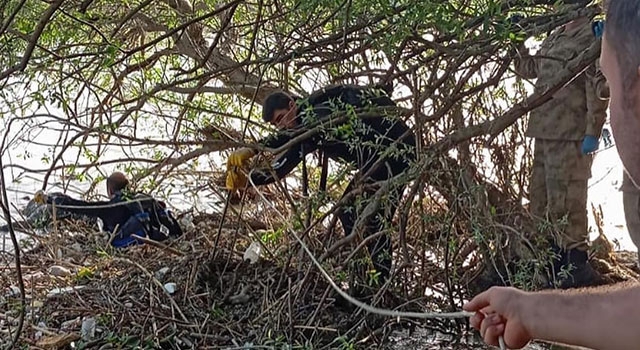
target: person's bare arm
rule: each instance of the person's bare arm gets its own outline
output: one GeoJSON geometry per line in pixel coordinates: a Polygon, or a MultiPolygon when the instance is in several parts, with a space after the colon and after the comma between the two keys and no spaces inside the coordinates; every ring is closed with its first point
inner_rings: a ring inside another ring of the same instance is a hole
{"type": "Polygon", "coordinates": [[[536,338],[598,349],[630,349],[640,347],[640,285],[622,287],[604,287],[564,293],[557,292],[537,293],[531,294],[532,314],[531,321],[532,335],[536,338]]]}
{"type": "Polygon", "coordinates": [[[470,320],[475,329],[479,329],[487,343],[497,346],[498,336],[503,336],[507,346],[511,348],[520,348],[533,339],[543,340],[587,347],[597,349],[626,349],[637,348],[640,343],[640,285],[635,284],[621,287],[605,287],[573,291],[523,292],[513,288],[493,288],[481,294],[465,305],[464,310],[479,312],[470,320]]]}

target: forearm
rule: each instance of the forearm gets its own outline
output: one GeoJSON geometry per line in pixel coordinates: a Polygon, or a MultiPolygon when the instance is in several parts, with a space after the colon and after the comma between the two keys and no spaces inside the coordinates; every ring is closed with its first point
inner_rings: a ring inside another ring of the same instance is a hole
{"type": "Polygon", "coordinates": [[[606,119],[606,113],[603,119],[600,115],[595,115],[591,112],[587,112],[587,125],[584,131],[584,136],[594,136],[598,139],[602,133],[602,128],[606,119]]]}
{"type": "Polygon", "coordinates": [[[610,97],[610,92],[607,80],[601,72],[600,59],[597,59],[595,63],[595,73],[592,78],[594,86],[595,93],[597,98],[601,100],[608,100],[610,97]]]}
{"type": "Polygon", "coordinates": [[[276,181],[273,175],[271,169],[255,169],[250,172],[250,176],[251,182],[256,186],[261,186],[270,184],[276,181]]]}
{"type": "Polygon", "coordinates": [[[65,195],[63,196],[53,196],[48,198],[47,203],[58,207],[63,208],[68,211],[73,212],[89,209],[94,209],[100,207],[109,206],[112,202],[104,201],[91,202],[77,199],[65,195]]]}
{"type": "Polygon", "coordinates": [[[524,316],[533,338],[588,347],[596,349],[629,349],[637,347],[640,341],[640,285],[635,284],[631,286],[596,288],[580,292],[560,292],[532,293],[528,294],[524,316]]]}
{"type": "Polygon", "coordinates": [[[92,217],[98,217],[103,221],[112,214],[114,202],[106,201],[102,201],[92,202],[76,199],[66,196],[59,196],[48,199],[48,203],[55,207],[70,213],[92,217]]]}
{"type": "Polygon", "coordinates": [[[589,135],[598,138],[601,136],[603,126],[606,121],[606,111],[587,111],[587,122],[585,130],[585,135],[589,135]]]}
{"type": "Polygon", "coordinates": [[[266,185],[270,184],[288,175],[303,158],[286,157],[287,154],[291,155],[291,152],[288,152],[285,157],[281,157],[274,161],[270,168],[259,168],[255,169],[250,172],[251,181],[257,186],[266,185]]]}

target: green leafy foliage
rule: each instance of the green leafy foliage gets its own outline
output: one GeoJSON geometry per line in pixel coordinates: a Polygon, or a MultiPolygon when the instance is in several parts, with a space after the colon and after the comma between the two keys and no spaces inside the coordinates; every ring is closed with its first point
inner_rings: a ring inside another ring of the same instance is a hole
{"type": "MultiPolygon", "coordinates": [[[[191,1],[95,0],[83,9],[80,1],[63,1],[48,19],[44,17],[53,2],[10,0],[0,7],[0,64],[0,114],[6,135],[3,151],[13,162],[7,166],[16,185],[34,176],[69,189],[71,184],[85,184],[93,194],[109,172],[119,169],[130,177],[135,188],[159,196],[193,200],[189,205],[203,211],[221,212],[228,195],[222,187],[227,149],[253,143],[275,130],[262,122],[260,104],[268,93],[282,88],[303,97],[328,84],[343,83],[366,85],[389,82],[394,84],[392,97],[403,111],[384,116],[390,120],[399,118],[411,125],[419,143],[412,170],[402,180],[409,185],[392,226],[396,242],[395,261],[405,261],[404,293],[421,298],[427,289],[435,286],[454,301],[464,297],[455,289],[476,273],[475,266],[509,264],[510,256],[503,256],[508,226],[519,232],[554,232],[562,228],[562,220],[530,226],[521,204],[527,193],[531,149],[524,135],[525,117],[499,129],[487,128],[533,91],[530,83],[515,76],[510,68],[518,46],[542,38],[549,31],[575,18],[577,6],[555,6],[549,1],[528,0],[512,1],[487,0],[453,1],[377,0],[191,1]],[[511,23],[510,16],[517,13],[526,18],[518,24],[511,23]]],[[[309,197],[302,195],[301,167],[264,193],[251,188],[242,205],[229,211],[230,217],[242,212],[241,220],[260,220],[269,226],[259,239],[273,249],[293,244],[289,232],[307,232],[313,251],[322,252],[340,237],[326,226],[333,216],[320,220],[337,203],[354,172],[353,165],[330,162],[327,191],[319,194],[320,161],[308,161],[309,197]]],[[[347,122],[330,124],[319,132],[327,139],[343,141],[352,151],[367,147],[393,159],[409,158],[408,151],[395,146],[381,147],[384,136],[365,144],[353,137],[368,127],[359,118],[364,111],[331,100],[332,109],[347,122]]],[[[540,273],[541,266],[514,262],[506,278],[525,289],[535,288],[530,277],[540,273]]],[[[151,346],[145,338],[110,334],[108,341],[123,346],[151,346]]],[[[359,256],[359,267],[365,269],[363,285],[379,285],[379,273],[371,269],[371,260],[359,256]]],[[[281,347],[289,340],[278,331],[267,330],[265,345],[281,347]]],[[[209,317],[220,320],[226,316],[213,306],[209,317]]],[[[338,346],[353,348],[355,343],[346,336],[338,346]]],[[[326,259],[344,266],[337,253],[326,259]]],[[[310,112],[304,123],[318,122],[310,112]]],[[[592,16],[596,11],[589,8],[580,10],[592,16]]],[[[456,307],[443,299],[442,308],[456,307]]],[[[349,277],[337,272],[340,282],[349,277]]],[[[107,258],[113,252],[98,252],[107,258]]]]}

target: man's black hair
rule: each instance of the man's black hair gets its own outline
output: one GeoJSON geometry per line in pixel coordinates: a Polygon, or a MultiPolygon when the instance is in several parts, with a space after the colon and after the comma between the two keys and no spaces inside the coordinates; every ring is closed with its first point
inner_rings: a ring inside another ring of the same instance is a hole
{"type": "Polygon", "coordinates": [[[262,117],[265,122],[269,122],[273,119],[275,111],[281,109],[288,109],[291,101],[295,101],[295,98],[286,93],[282,91],[278,91],[271,94],[267,97],[264,103],[262,113],[262,117]]]}
{"type": "Polygon", "coordinates": [[[127,177],[123,173],[119,172],[114,172],[108,177],[106,182],[107,190],[111,194],[124,190],[129,184],[127,177]]]}

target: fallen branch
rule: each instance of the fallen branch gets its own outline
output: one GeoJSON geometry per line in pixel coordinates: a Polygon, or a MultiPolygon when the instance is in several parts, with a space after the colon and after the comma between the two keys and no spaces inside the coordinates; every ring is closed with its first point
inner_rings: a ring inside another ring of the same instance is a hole
{"type": "Polygon", "coordinates": [[[181,257],[185,254],[181,252],[160,242],[144,237],[134,234],[130,235],[138,240],[139,240],[147,244],[154,246],[171,253],[181,257]]]}

